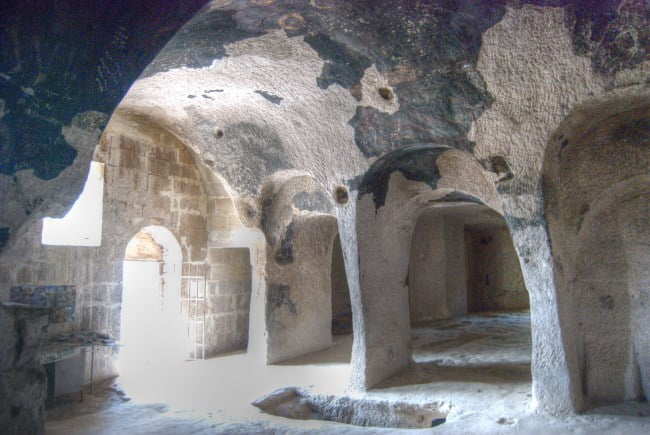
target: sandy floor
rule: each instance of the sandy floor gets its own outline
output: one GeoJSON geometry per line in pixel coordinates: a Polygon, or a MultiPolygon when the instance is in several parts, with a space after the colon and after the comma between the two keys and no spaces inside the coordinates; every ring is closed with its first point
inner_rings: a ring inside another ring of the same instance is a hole
{"type": "MultiPolygon", "coordinates": [[[[163,367],[149,367],[144,371],[117,380],[132,400],[123,403],[120,395],[107,384],[97,387],[93,396],[86,395],[85,403],[59,401],[57,409],[48,411],[46,430],[48,434],[154,434],[261,433],[343,432],[386,433],[403,432],[392,429],[366,428],[322,421],[297,421],[263,414],[249,403],[263,395],[283,386],[299,386],[311,388],[314,393],[344,395],[350,372],[349,362],[352,336],[335,337],[335,344],[329,349],[274,366],[258,366],[241,352],[203,361],[181,362],[163,367]]],[[[448,414],[447,423],[427,431],[441,433],[594,433],[650,434],[650,405],[634,403],[595,410],[586,415],[557,418],[537,415],[531,409],[530,354],[530,326],[528,313],[499,314],[495,313],[421,325],[413,329],[412,341],[414,365],[368,393],[349,396],[409,401],[415,403],[436,401],[440,409],[448,414]]]]}

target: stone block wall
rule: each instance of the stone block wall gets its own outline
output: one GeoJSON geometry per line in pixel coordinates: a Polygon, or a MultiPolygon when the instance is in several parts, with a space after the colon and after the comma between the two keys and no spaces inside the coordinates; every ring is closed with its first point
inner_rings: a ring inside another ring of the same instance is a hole
{"type": "MultiPolygon", "coordinates": [[[[95,255],[81,261],[88,269],[84,291],[81,291],[81,311],[79,329],[88,329],[106,333],[119,339],[120,312],[122,296],[122,265],[127,244],[142,228],[152,225],[163,226],[171,231],[181,246],[183,261],[204,262],[206,254],[207,234],[205,215],[207,208],[207,200],[200,176],[191,153],[184,144],[168,133],[147,124],[129,124],[116,116],[108,127],[96,152],[96,159],[105,161],[105,188],[102,235],[102,243],[95,255]]],[[[96,361],[96,365],[101,371],[102,361],[96,361]]]]}
{"type": "MultiPolygon", "coordinates": [[[[105,214],[110,213],[109,219],[135,222],[140,222],[144,225],[162,225],[176,235],[183,249],[183,261],[197,262],[205,261],[207,241],[207,198],[203,184],[203,180],[197,168],[192,155],[185,145],[169,134],[151,127],[142,126],[135,131],[116,131],[102,142],[102,150],[107,159],[106,172],[106,189],[105,214]]],[[[105,229],[104,233],[111,233],[105,229]]]]}
{"type": "MultiPolygon", "coordinates": [[[[105,163],[103,213],[101,247],[45,246],[41,244],[41,220],[24,229],[12,246],[11,257],[4,255],[0,258],[0,302],[9,300],[11,286],[77,286],[74,320],[52,324],[49,329],[49,335],[78,330],[94,330],[119,339],[120,315],[122,296],[122,269],[127,244],[143,227],[154,225],[163,226],[171,231],[181,246],[183,261],[205,264],[207,254],[208,226],[207,214],[208,210],[207,197],[203,180],[190,150],[172,135],[154,126],[141,122],[133,122],[116,114],[108,125],[96,150],[94,160],[105,163]]],[[[95,380],[116,375],[117,350],[101,348],[95,354],[95,380]]]]}
{"type": "Polygon", "coordinates": [[[248,342],[249,318],[252,285],[250,252],[248,248],[209,248],[209,272],[207,285],[208,289],[206,316],[206,357],[213,356],[219,353],[239,349],[246,349],[248,342]]]}
{"type": "MultiPolygon", "coordinates": [[[[98,265],[95,276],[88,279],[88,284],[93,290],[85,293],[80,328],[104,332],[119,339],[120,315],[122,296],[122,269],[127,243],[143,228],[152,224],[169,229],[180,244],[183,262],[205,264],[207,249],[207,198],[202,178],[190,150],[171,134],[146,123],[127,123],[119,116],[114,116],[96,152],[95,158],[106,162],[103,232],[101,252],[108,257],[108,261],[94,260],[98,265]]],[[[95,373],[99,378],[116,373],[114,364],[118,352],[112,349],[101,349],[95,356],[95,373]]]]}
{"type": "MultiPolygon", "coordinates": [[[[244,228],[238,215],[238,213],[233,201],[226,191],[221,183],[215,180],[206,184],[206,188],[208,193],[207,212],[208,218],[207,222],[208,226],[208,230],[209,246],[214,247],[222,246],[226,245],[230,246],[233,242],[232,237],[233,233],[244,228]]],[[[209,173],[204,176],[209,177],[209,173]]]]}
{"type": "Polygon", "coordinates": [[[255,244],[248,230],[241,222],[237,208],[222,182],[210,171],[203,167],[199,167],[204,178],[207,197],[207,218],[208,238],[207,277],[206,338],[206,358],[225,352],[242,349],[248,349],[249,337],[250,309],[253,283],[253,260],[251,252],[255,244]]]}

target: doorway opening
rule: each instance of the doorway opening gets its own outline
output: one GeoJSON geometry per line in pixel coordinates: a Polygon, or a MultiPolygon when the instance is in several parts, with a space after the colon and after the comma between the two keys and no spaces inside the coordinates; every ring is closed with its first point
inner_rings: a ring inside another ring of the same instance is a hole
{"type": "Polygon", "coordinates": [[[567,358],[573,362],[569,369],[569,376],[575,389],[572,399],[575,409],[597,413],[626,413],[629,405],[647,407],[650,394],[650,337],[647,333],[650,319],[649,291],[650,285],[650,249],[650,177],[647,170],[650,165],[650,107],[647,94],[605,94],[575,108],[555,131],[548,144],[543,168],[545,208],[554,266],[553,270],[567,358]]]}
{"type": "Polygon", "coordinates": [[[418,217],[412,236],[407,283],[409,290],[409,307],[411,330],[412,358],[419,370],[399,375],[389,383],[396,385],[421,381],[430,382],[432,377],[437,380],[496,383],[511,382],[531,385],[531,332],[528,294],[517,255],[505,221],[501,215],[486,206],[473,203],[455,203],[427,208],[418,217]],[[404,376],[416,376],[407,381],[404,376]]]}
{"type": "Polygon", "coordinates": [[[172,366],[185,360],[188,352],[187,334],[180,308],[181,265],[182,257],[181,248],[173,234],[164,227],[150,226],[144,228],[133,237],[127,245],[123,265],[123,288],[120,327],[120,341],[121,345],[119,363],[120,382],[131,395],[142,393],[153,385],[155,379],[164,379],[163,373],[168,373],[172,366]]]}

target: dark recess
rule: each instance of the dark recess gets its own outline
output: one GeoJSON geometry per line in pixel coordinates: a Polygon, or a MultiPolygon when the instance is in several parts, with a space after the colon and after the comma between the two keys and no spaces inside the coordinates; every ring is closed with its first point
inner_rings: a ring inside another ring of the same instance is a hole
{"type": "Polygon", "coordinates": [[[9,239],[10,235],[9,228],[7,227],[0,227],[0,248],[4,247],[9,239]]]}

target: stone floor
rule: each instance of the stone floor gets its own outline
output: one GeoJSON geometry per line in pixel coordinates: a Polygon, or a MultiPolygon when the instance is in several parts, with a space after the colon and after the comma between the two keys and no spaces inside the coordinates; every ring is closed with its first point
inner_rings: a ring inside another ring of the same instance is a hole
{"type": "Polygon", "coordinates": [[[419,430],[440,433],[650,433],[650,408],[647,403],[633,403],[595,410],[586,415],[555,418],[537,415],[531,409],[530,351],[530,318],[528,312],[490,313],[420,325],[412,329],[413,365],[367,393],[345,392],[350,372],[351,336],[338,336],[332,348],[273,366],[260,366],[241,352],[203,361],[179,362],[172,365],[154,367],[116,380],[132,400],[123,403],[111,383],[95,389],[96,393],[82,404],[75,402],[63,403],[59,409],[48,411],[47,434],[109,434],[154,433],[159,434],[256,433],[339,433],[343,432],[388,433],[417,431],[359,427],[332,422],[295,420],[263,414],[249,403],[278,388],[289,386],[307,387],[314,394],[331,394],[370,399],[416,403],[436,402],[437,408],[447,414],[447,422],[433,429],[419,430]]]}

